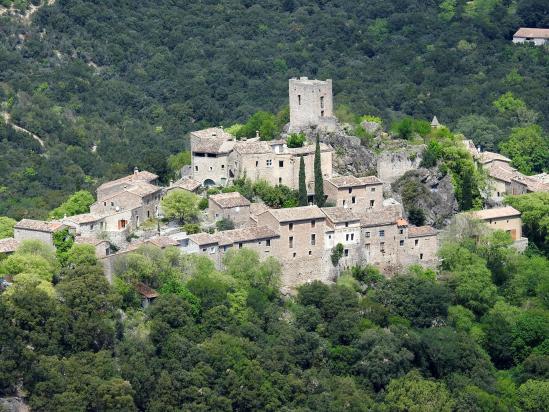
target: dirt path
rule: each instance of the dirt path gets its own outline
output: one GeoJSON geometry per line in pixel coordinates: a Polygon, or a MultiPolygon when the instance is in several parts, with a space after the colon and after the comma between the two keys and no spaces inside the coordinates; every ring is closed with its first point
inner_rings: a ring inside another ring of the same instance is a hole
{"type": "Polygon", "coordinates": [[[45,149],[45,144],[42,138],[41,138],[37,135],[26,129],[13,123],[12,123],[10,114],[6,112],[2,112],[0,113],[4,120],[6,124],[10,126],[17,131],[25,133],[29,135],[38,142],[41,146],[41,147],[45,149]]]}

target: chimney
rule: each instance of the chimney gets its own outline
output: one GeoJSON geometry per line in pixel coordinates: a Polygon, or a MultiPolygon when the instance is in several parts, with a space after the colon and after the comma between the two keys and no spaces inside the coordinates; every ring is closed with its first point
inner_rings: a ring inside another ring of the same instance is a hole
{"type": "Polygon", "coordinates": [[[256,130],[256,138],[259,138],[260,137],[259,130],[256,130]]]}
{"type": "Polygon", "coordinates": [[[137,166],[135,167],[134,168],[134,173],[136,176],[139,172],[139,170],[137,166]]]}

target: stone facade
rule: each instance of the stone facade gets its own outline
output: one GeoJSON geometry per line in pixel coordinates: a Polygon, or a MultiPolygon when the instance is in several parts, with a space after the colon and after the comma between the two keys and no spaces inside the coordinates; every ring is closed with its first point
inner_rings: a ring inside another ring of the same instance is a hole
{"type": "Polygon", "coordinates": [[[192,170],[192,178],[200,183],[205,187],[217,185],[225,186],[228,182],[229,178],[228,165],[228,157],[234,146],[234,137],[220,128],[210,128],[190,133],[192,170]]]}
{"type": "Polygon", "coordinates": [[[539,28],[520,28],[513,36],[513,43],[517,44],[526,43],[531,43],[537,46],[541,46],[549,44],[549,29],[539,28]]]}
{"type": "Polygon", "coordinates": [[[522,236],[522,226],[521,213],[512,207],[508,206],[504,207],[483,210],[474,212],[471,213],[473,217],[486,222],[489,227],[494,230],[503,230],[510,234],[513,241],[519,240],[522,236]]]}
{"type": "Polygon", "coordinates": [[[306,77],[294,78],[289,80],[290,129],[290,132],[298,131],[313,127],[333,131],[336,127],[336,120],[333,113],[332,80],[329,79],[325,81],[315,80],[310,80],[306,77]]]}
{"type": "Polygon", "coordinates": [[[125,188],[137,182],[144,182],[154,186],[157,182],[158,177],[156,174],[146,171],[139,171],[136,167],[133,174],[111,181],[105,183],[101,185],[97,188],[97,200],[99,201],[105,198],[107,198],[121,191],[125,188]]]}
{"type": "Polygon", "coordinates": [[[20,242],[27,240],[38,240],[53,246],[53,234],[59,230],[63,230],[66,226],[60,222],[54,221],[49,221],[49,222],[37,220],[23,219],[16,224],[14,228],[14,237],[15,241],[20,242]]]}
{"type": "MultiPolygon", "coordinates": [[[[257,139],[250,139],[245,141],[240,141],[235,144],[234,149],[229,156],[229,172],[231,177],[237,178],[245,176],[253,181],[264,180],[273,185],[282,184],[297,190],[299,186],[299,173],[300,157],[304,158],[306,181],[309,193],[314,193],[314,168],[315,144],[309,144],[299,148],[288,148],[284,140],[268,141],[261,141],[257,139]]],[[[324,179],[332,176],[332,168],[333,150],[329,145],[321,144],[321,166],[324,179]]]]}
{"type": "Polygon", "coordinates": [[[376,176],[371,176],[359,178],[352,176],[338,176],[324,180],[324,191],[327,197],[328,202],[332,203],[337,207],[349,208],[356,210],[381,209],[383,200],[383,184],[376,176]]]}
{"type": "Polygon", "coordinates": [[[237,192],[232,192],[230,193],[223,193],[215,195],[211,195],[208,200],[208,213],[211,219],[217,221],[223,219],[230,219],[235,225],[235,227],[241,227],[249,224],[250,216],[250,201],[237,192]]]}

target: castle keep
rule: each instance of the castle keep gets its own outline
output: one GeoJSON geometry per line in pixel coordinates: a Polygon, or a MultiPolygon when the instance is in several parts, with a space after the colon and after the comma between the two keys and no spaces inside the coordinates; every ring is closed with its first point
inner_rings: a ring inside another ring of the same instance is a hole
{"type": "Polygon", "coordinates": [[[294,78],[289,80],[289,95],[290,117],[290,132],[295,132],[303,130],[307,128],[316,127],[326,130],[331,131],[335,130],[336,122],[333,112],[332,79],[327,79],[326,81],[316,80],[311,80],[306,77],[294,78]]]}

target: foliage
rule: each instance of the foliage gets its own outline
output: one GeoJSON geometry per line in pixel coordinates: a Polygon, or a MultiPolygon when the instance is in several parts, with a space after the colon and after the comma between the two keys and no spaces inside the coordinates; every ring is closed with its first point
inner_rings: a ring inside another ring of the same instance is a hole
{"type": "Polygon", "coordinates": [[[344,250],[344,248],[343,244],[339,243],[337,244],[336,244],[332,250],[331,257],[331,261],[334,267],[337,267],[341,258],[342,258],[344,250]]]}
{"type": "Polygon", "coordinates": [[[302,133],[294,133],[287,137],[287,146],[290,148],[297,148],[302,147],[306,140],[306,136],[302,133]]]}
{"type": "Polygon", "coordinates": [[[235,228],[235,225],[233,221],[229,218],[224,218],[222,219],[217,221],[215,225],[216,225],[216,229],[219,231],[231,230],[235,228]]]}
{"type": "Polygon", "coordinates": [[[417,207],[413,206],[408,209],[408,219],[410,223],[417,226],[421,226],[424,225],[425,221],[425,215],[422,208],[417,207]]]}
{"type": "Polygon", "coordinates": [[[236,130],[235,135],[238,138],[251,138],[255,137],[258,131],[261,140],[272,140],[280,131],[277,125],[276,116],[271,113],[260,111],[252,115],[246,123],[236,130]]]}
{"type": "Polygon", "coordinates": [[[321,163],[321,158],[320,143],[319,138],[317,135],[316,144],[314,162],[314,170],[315,192],[315,203],[320,207],[324,207],[325,199],[323,183],[323,179],[321,163]]]}
{"type": "Polygon", "coordinates": [[[431,128],[430,123],[424,120],[415,119],[410,117],[406,117],[401,120],[396,122],[392,126],[392,130],[399,138],[403,139],[410,140],[416,135],[423,137],[427,135],[431,132],[431,128]]]}
{"type": "Polygon", "coordinates": [[[167,165],[171,172],[173,176],[180,176],[180,170],[186,165],[191,165],[191,151],[182,151],[182,152],[169,156],[167,160],[167,165]]]}
{"type": "Polygon", "coordinates": [[[304,159],[303,157],[300,157],[299,174],[299,188],[298,192],[299,202],[299,206],[305,206],[308,204],[308,200],[306,182],[305,168],[304,159]]]}
{"type": "Polygon", "coordinates": [[[13,219],[8,217],[2,216],[0,216],[0,239],[11,237],[13,237],[13,229],[14,227],[17,222],[13,219]]]}
{"type": "Polygon", "coordinates": [[[50,213],[50,218],[59,219],[65,216],[71,216],[79,214],[87,213],[89,212],[89,208],[95,201],[93,195],[89,192],[85,190],[82,190],[77,192],[72,195],[64,202],[50,213]]]}
{"type": "Polygon", "coordinates": [[[197,218],[199,197],[192,193],[184,190],[173,190],[165,196],[161,201],[161,207],[165,217],[168,219],[178,219],[180,223],[192,223],[197,218]]]}
{"type": "Polygon", "coordinates": [[[499,145],[503,154],[510,157],[514,166],[520,171],[526,175],[549,171],[549,136],[544,136],[540,127],[535,125],[513,129],[508,140],[499,145]]]}

